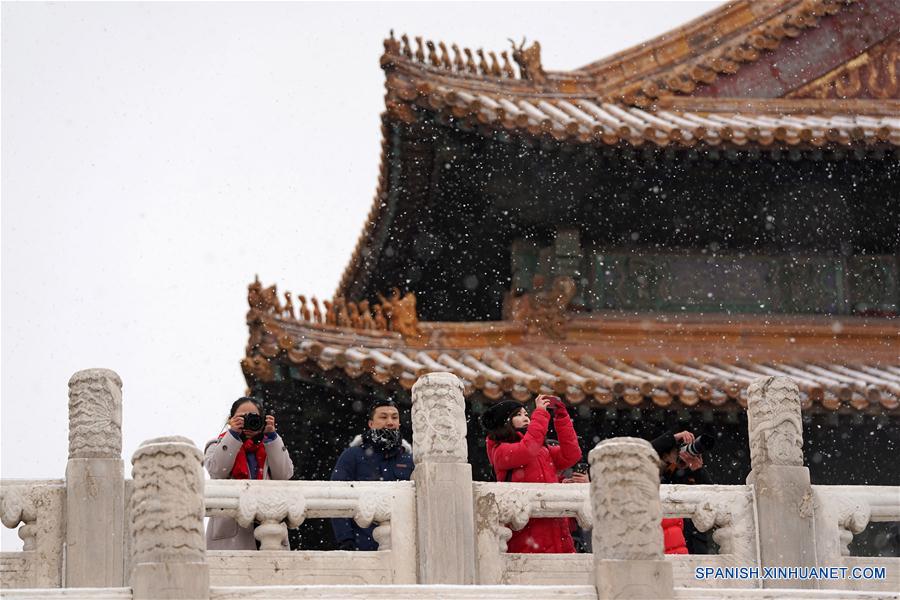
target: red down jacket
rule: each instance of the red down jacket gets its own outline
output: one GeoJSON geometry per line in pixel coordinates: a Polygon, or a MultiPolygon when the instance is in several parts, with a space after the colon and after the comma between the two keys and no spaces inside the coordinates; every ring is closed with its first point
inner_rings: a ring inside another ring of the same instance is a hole
{"type": "Polygon", "coordinates": [[[683,532],[683,518],[663,518],[661,524],[663,530],[664,546],[664,550],[665,554],[689,554],[683,532]]]}
{"type": "MultiPolygon", "coordinates": [[[[531,416],[531,420],[525,435],[519,434],[520,441],[501,443],[488,438],[487,443],[488,458],[493,467],[498,481],[507,481],[507,472],[511,471],[510,482],[545,483],[555,483],[559,481],[558,472],[571,467],[579,461],[582,455],[571,419],[566,411],[558,410],[554,419],[554,423],[560,446],[547,447],[544,443],[551,415],[545,409],[536,409],[531,416]]],[[[574,553],[575,549],[567,518],[532,518],[522,530],[513,532],[506,550],[511,553],[574,553]]]]}

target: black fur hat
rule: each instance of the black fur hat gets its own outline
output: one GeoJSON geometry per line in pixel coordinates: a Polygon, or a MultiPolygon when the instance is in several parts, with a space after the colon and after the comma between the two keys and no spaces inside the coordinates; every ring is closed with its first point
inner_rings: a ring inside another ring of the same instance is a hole
{"type": "Polygon", "coordinates": [[[491,431],[502,426],[515,414],[525,406],[521,403],[513,400],[505,400],[493,405],[484,412],[481,417],[481,423],[485,430],[491,431]]]}

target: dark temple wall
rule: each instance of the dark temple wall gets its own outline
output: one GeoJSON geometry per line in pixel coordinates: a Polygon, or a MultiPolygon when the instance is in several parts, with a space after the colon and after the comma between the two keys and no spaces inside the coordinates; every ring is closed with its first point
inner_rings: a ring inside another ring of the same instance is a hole
{"type": "Polygon", "coordinates": [[[523,238],[543,247],[551,245],[558,228],[578,228],[582,247],[661,252],[714,252],[720,255],[813,255],[829,257],[898,255],[900,243],[900,160],[895,152],[876,149],[730,149],[707,147],[684,149],[573,146],[510,140],[505,142],[426,123],[394,131],[398,154],[391,164],[390,226],[383,238],[366,284],[354,289],[357,297],[374,299],[395,285],[415,293],[422,320],[463,321],[500,319],[503,295],[511,286],[511,244],[523,238]]]}

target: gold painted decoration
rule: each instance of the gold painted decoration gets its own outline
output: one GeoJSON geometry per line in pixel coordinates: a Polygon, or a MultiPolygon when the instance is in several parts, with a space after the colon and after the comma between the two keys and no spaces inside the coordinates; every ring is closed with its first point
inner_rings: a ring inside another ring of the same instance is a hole
{"type": "Polygon", "coordinates": [[[898,82],[897,74],[900,69],[900,32],[882,41],[848,62],[840,66],[821,77],[790,93],[785,97],[800,99],[900,99],[900,86],[898,82]]]}

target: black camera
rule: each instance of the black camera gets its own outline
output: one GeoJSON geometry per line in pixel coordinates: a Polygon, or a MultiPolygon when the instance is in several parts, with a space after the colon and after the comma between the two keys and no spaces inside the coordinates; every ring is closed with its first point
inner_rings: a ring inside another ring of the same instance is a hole
{"type": "Polygon", "coordinates": [[[707,434],[696,436],[693,443],[682,445],[680,449],[685,452],[694,456],[698,456],[712,449],[715,444],[715,437],[707,434]]]}
{"type": "Polygon", "coordinates": [[[578,462],[573,468],[573,473],[588,474],[589,472],[589,464],[585,462],[578,462]]]}
{"type": "Polygon", "coordinates": [[[257,431],[263,429],[265,425],[265,418],[259,414],[253,413],[249,413],[243,416],[244,422],[243,429],[251,431],[257,431]]]}

